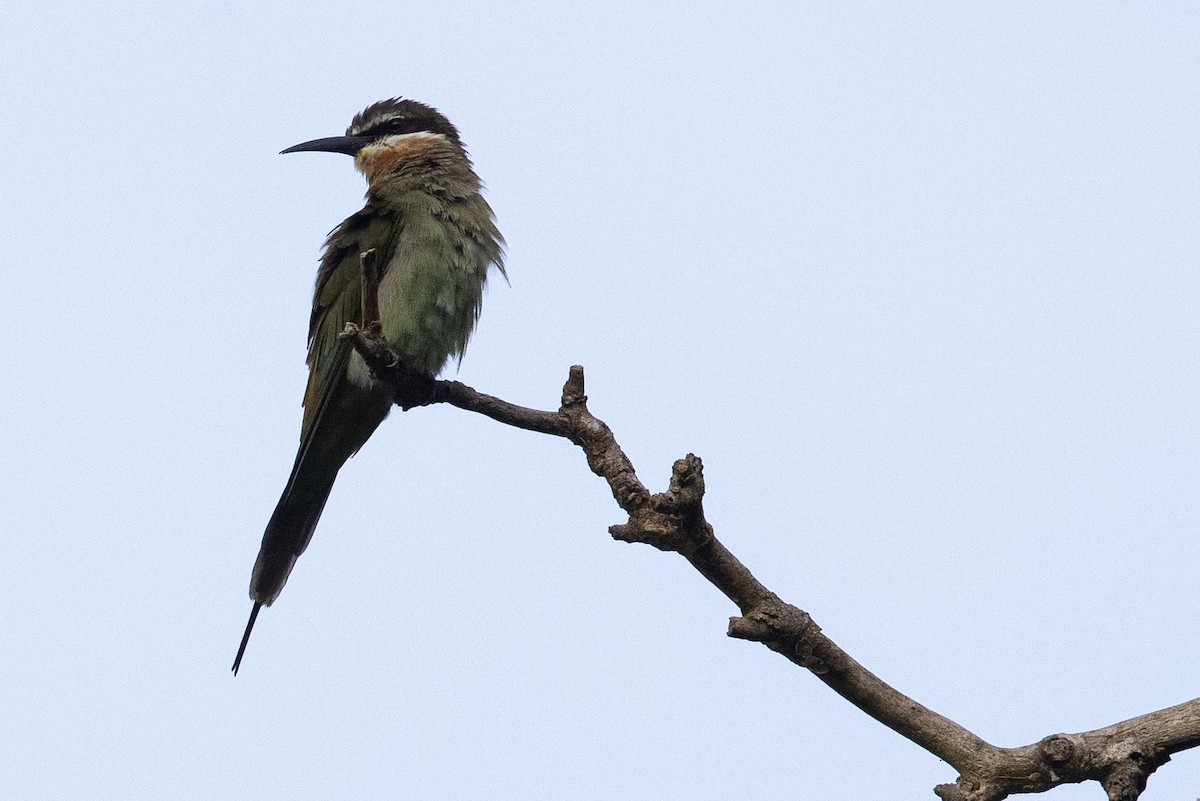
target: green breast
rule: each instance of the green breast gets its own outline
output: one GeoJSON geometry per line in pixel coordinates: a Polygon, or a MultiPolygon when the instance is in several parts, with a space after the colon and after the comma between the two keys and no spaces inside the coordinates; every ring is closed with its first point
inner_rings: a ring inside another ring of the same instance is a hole
{"type": "Polygon", "coordinates": [[[501,239],[493,224],[491,209],[477,192],[464,197],[438,197],[419,191],[388,199],[395,212],[394,248],[386,264],[380,286],[380,310],[385,337],[409,367],[435,376],[450,358],[461,358],[477,321],[489,268],[501,263],[501,239]]]}

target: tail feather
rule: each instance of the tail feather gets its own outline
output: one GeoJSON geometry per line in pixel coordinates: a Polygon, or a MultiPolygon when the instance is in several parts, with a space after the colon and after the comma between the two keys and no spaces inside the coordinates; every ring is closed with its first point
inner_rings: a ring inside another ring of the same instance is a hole
{"type": "Polygon", "coordinates": [[[262,604],[256,602],[253,607],[234,662],[232,668],[232,672],[236,676],[240,667],[255,621],[262,604]]]}
{"type": "Polygon", "coordinates": [[[271,605],[281,592],[298,558],[308,546],[341,467],[365,442],[386,416],[391,407],[391,397],[385,391],[365,392],[336,392],[329,415],[322,415],[300,448],[286,487],[267,525],[251,579],[250,596],[254,604],[233,668],[235,675],[239,667],[260,608],[271,605]]]}
{"type": "Polygon", "coordinates": [[[257,603],[270,606],[282,590],[295,563],[310,542],[334,483],[340,463],[330,471],[322,471],[322,475],[306,475],[313,472],[310,468],[301,474],[307,460],[299,459],[287,488],[278,503],[265,530],[261,547],[253,571],[250,589],[251,598],[257,603]]]}
{"type": "Polygon", "coordinates": [[[280,499],[265,531],[261,548],[253,570],[250,591],[254,604],[232,668],[236,677],[260,608],[271,605],[278,596],[299,556],[305,549],[311,538],[332,488],[337,471],[314,484],[313,477],[302,476],[299,472],[304,462],[303,453],[298,458],[287,488],[280,499]],[[307,480],[297,482],[299,476],[307,480]]]}

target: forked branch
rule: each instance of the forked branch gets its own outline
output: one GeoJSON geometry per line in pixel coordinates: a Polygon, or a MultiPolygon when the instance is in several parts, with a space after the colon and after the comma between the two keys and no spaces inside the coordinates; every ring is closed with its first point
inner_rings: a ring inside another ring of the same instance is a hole
{"type": "Polygon", "coordinates": [[[701,460],[692,453],[674,463],[667,492],[651,493],[641,481],[608,426],[588,411],[582,366],[571,366],[557,412],[522,407],[479,392],[457,381],[440,381],[405,371],[385,341],[378,323],[377,277],[372,251],[363,254],[363,320],[373,321],[364,326],[348,325],[344,334],[379,379],[392,386],[403,408],[444,402],[515,427],[568,439],[583,449],[589,468],[607,482],[627,521],[609,528],[614,540],[646,544],[680,554],[739,608],[740,615],[729,619],[728,636],[762,643],[814,675],[865,713],[952,765],[960,774],[955,783],[939,785],[934,791],[945,801],[998,801],[1013,794],[1043,792],[1061,784],[1095,780],[1104,786],[1110,801],[1133,801],[1139,797],[1149,776],[1175,753],[1200,745],[1200,698],[1089,732],[1050,735],[1035,743],[1012,749],[991,745],[962,726],[897,691],[854,660],[822,632],[809,615],[770,592],[717,538],[703,511],[704,479],[701,460]]]}

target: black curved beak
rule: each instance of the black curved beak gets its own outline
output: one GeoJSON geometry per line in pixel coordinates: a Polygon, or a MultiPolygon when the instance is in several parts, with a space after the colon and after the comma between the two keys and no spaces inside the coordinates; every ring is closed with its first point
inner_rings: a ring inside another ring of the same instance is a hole
{"type": "Polygon", "coordinates": [[[338,136],[312,140],[295,145],[283,150],[281,154],[310,151],[341,153],[354,156],[364,147],[372,141],[372,137],[362,136],[338,136]]]}

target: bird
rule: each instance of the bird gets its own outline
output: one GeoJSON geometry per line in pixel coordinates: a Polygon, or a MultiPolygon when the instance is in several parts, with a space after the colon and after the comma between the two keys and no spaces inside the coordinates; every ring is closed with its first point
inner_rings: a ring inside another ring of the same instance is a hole
{"type": "Polygon", "coordinates": [[[368,183],[365,205],[329,233],[318,270],[309,325],[306,385],[299,448],[288,480],[265,530],[249,586],[253,606],[232,669],[237,676],[258,613],[277,599],[296,562],[309,544],[341,466],[361,448],[396,402],[393,390],[378,380],[348,341],[338,336],[348,323],[370,324],[362,318],[361,254],[374,248],[378,272],[378,301],[383,335],[405,373],[432,379],[453,359],[461,360],[478,319],[489,272],[495,268],[504,278],[504,242],[458,130],[442,113],[425,103],[398,97],[375,102],[354,116],[345,135],[307,141],[285,149],[282,154],[311,151],[349,154],[368,183]]]}

